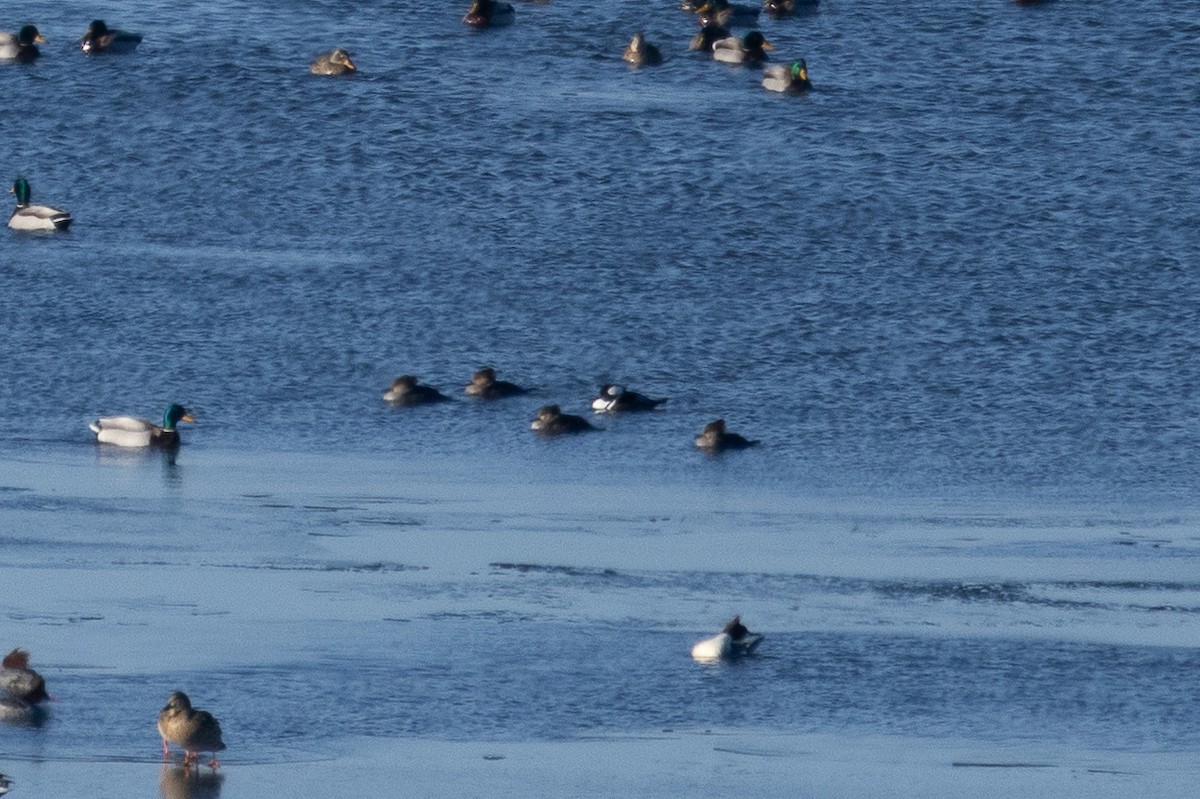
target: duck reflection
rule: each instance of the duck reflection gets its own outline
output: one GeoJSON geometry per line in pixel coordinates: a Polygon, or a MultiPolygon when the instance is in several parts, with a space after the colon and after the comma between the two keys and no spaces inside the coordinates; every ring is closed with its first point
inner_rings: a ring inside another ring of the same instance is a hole
{"type": "Polygon", "coordinates": [[[185,768],[181,765],[168,765],[163,767],[159,782],[160,795],[164,799],[219,799],[225,774],[208,770],[185,768]]]}

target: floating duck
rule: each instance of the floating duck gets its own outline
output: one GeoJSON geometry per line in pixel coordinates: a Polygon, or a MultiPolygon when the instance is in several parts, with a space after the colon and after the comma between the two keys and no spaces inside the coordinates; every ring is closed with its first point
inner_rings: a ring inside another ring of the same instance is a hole
{"type": "Polygon", "coordinates": [[[29,182],[24,178],[17,178],[9,192],[16,195],[16,207],[9,219],[8,226],[14,230],[31,231],[66,231],[73,221],[70,213],[64,210],[48,206],[30,204],[31,189],[29,182]]]}
{"type": "Polygon", "coordinates": [[[803,93],[812,87],[808,75],[807,66],[805,60],[801,59],[788,65],[769,66],[765,68],[762,86],[766,89],[771,91],[795,94],[803,93]]]}
{"type": "Polygon", "coordinates": [[[29,667],[29,654],[24,650],[18,648],[6,655],[0,665],[0,691],[6,697],[32,706],[49,699],[42,676],[29,667]]]}
{"type": "Polygon", "coordinates": [[[690,42],[689,49],[711,53],[716,42],[731,36],[730,28],[711,23],[705,23],[706,18],[702,17],[700,30],[694,36],[690,42]]]}
{"type": "Polygon", "coordinates": [[[13,60],[21,62],[30,62],[39,57],[40,53],[37,43],[46,43],[46,39],[42,36],[34,25],[24,25],[15,35],[7,32],[0,32],[0,60],[13,60]]]}
{"type": "Polygon", "coordinates": [[[757,23],[761,7],[750,6],[730,3],[725,0],[710,0],[695,10],[698,14],[708,14],[714,23],[723,26],[732,26],[751,27],[757,23]]]}
{"type": "Polygon", "coordinates": [[[12,780],[6,775],[0,773],[0,796],[2,796],[10,790],[12,785],[12,780]]]}
{"type": "Polygon", "coordinates": [[[737,450],[755,446],[760,442],[753,440],[749,440],[735,433],[727,433],[725,419],[718,419],[706,425],[699,436],[695,440],[695,446],[711,453],[717,453],[727,450],[737,450]]]}
{"type": "Polygon", "coordinates": [[[496,399],[518,395],[526,393],[525,389],[513,383],[496,379],[495,368],[485,367],[474,372],[469,383],[464,389],[464,393],[482,399],[496,399]]]}
{"type": "Polygon", "coordinates": [[[819,6],[819,0],[765,0],[764,8],[768,15],[773,18],[778,19],[795,14],[810,14],[816,12],[819,6]]]}
{"type": "Polygon", "coordinates": [[[123,54],[132,52],[142,41],[142,34],[115,29],[109,29],[103,20],[96,19],[90,23],[80,43],[82,51],[89,54],[123,54]]]}
{"type": "Polygon", "coordinates": [[[750,633],[740,620],[740,616],[735,616],[722,630],[718,635],[696,643],[691,650],[692,657],[699,661],[709,662],[742,657],[751,654],[762,640],[763,635],[750,633]]]}
{"type": "Polygon", "coordinates": [[[625,49],[622,56],[622,60],[635,66],[660,65],[663,59],[660,50],[655,46],[645,41],[644,34],[639,31],[632,38],[629,44],[625,49]]]}
{"type": "Polygon", "coordinates": [[[450,398],[429,386],[420,384],[415,376],[409,375],[402,375],[394,380],[389,389],[382,394],[384,400],[395,405],[402,406],[416,405],[446,401],[450,398]]]}
{"type": "Polygon", "coordinates": [[[358,70],[349,53],[341,48],[336,48],[330,52],[319,55],[310,65],[310,73],[317,75],[348,75],[353,74],[358,70]]]}
{"type": "Polygon", "coordinates": [[[177,446],[181,441],[175,425],[181,422],[196,423],[188,410],[177,404],[172,403],[165,409],[162,425],[157,425],[145,419],[130,416],[102,417],[89,424],[89,428],[97,434],[97,442],[131,448],[139,448],[152,446],[169,447],[177,446]]]}
{"type": "Polygon", "coordinates": [[[226,749],[218,721],[207,711],[193,709],[188,696],[182,691],[173,692],[158,716],[157,728],[162,740],[163,755],[166,759],[170,753],[169,744],[174,744],[184,750],[184,766],[198,764],[200,753],[209,751],[213,756],[208,765],[215,770],[220,766],[215,753],[226,749]]]}
{"type": "Polygon", "coordinates": [[[548,405],[540,408],[530,426],[534,430],[543,435],[555,435],[588,431],[597,429],[582,417],[563,413],[558,405],[548,405]]]}
{"type": "Polygon", "coordinates": [[[515,10],[510,3],[493,0],[474,0],[463,19],[464,23],[477,28],[499,27],[506,26],[513,23],[515,19],[515,10]]]}
{"type": "Polygon", "coordinates": [[[666,398],[653,399],[640,393],[629,391],[618,385],[607,384],[600,387],[600,395],[592,401],[592,409],[597,412],[607,412],[611,413],[652,410],[666,402],[666,398]]]}
{"type": "Polygon", "coordinates": [[[755,65],[767,60],[766,51],[774,48],[759,31],[753,31],[742,38],[731,36],[714,42],[712,46],[713,56],[715,60],[727,63],[755,65]]]}

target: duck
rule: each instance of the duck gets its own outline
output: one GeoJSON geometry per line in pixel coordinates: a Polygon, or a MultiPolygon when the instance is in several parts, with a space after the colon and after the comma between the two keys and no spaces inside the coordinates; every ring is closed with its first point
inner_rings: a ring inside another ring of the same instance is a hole
{"type": "Polygon", "coordinates": [[[543,435],[555,435],[590,431],[596,429],[592,424],[582,417],[563,413],[559,405],[547,405],[539,409],[530,426],[534,430],[543,435]]]}
{"type": "Polygon", "coordinates": [[[464,23],[476,28],[500,27],[512,24],[515,19],[515,10],[510,3],[493,0],[474,0],[463,19],[464,23]]]}
{"type": "Polygon", "coordinates": [[[188,695],[181,691],[174,691],[159,714],[157,728],[161,738],[164,759],[170,756],[169,744],[174,744],[184,750],[184,765],[197,764],[201,752],[208,752],[213,755],[208,764],[214,771],[220,766],[215,754],[228,748],[223,741],[220,725],[216,718],[207,711],[193,709],[188,695]]]}
{"type": "Polygon", "coordinates": [[[49,206],[30,204],[31,188],[29,182],[24,178],[17,178],[9,192],[16,195],[16,206],[8,221],[8,227],[15,230],[28,231],[66,231],[73,222],[71,214],[65,210],[49,206]]]}
{"type": "Polygon", "coordinates": [[[45,689],[45,682],[41,675],[29,667],[29,653],[17,647],[0,661],[0,691],[7,698],[28,706],[33,706],[50,698],[45,689]]]}
{"type": "Polygon", "coordinates": [[[715,24],[726,26],[752,27],[757,24],[758,18],[761,11],[761,7],[728,3],[728,0],[710,0],[703,5],[696,9],[696,13],[709,15],[715,24]]]}
{"type": "Polygon", "coordinates": [[[695,447],[711,453],[718,453],[727,450],[738,450],[759,445],[757,440],[749,440],[738,434],[726,432],[726,424],[724,419],[717,419],[704,427],[701,433],[695,440],[695,447]]]}
{"type": "Polygon", "coordinates": [[[644,33],[639,31],[632,38],[629,44],[625,49],[622,56],[622,60],[636,67],[657,65],[661,64],[663,59],[660,51],[656,46],[645,41],[644,33]]]}
{"type": "Polygon", "coordinates": [[[730,28],[707,21],[707,17],[702,17],[700,30],[693,36],[688,49],[711,53],[716,42],[731,36],[730,28]]]}
{"type": "Polygon", "coordinates": [[[526,393],[527,390],[516,384],[496,379],[496,370],[491,367],[485,367],[473,372],[470,382],[464,389],[464,393],[478,398],[487,400],[515,396],[526,393]]]}
{"type": "Polygon", "coordinates": [[[110,29],[103,20],[95,19],[89,25],[80,43],[82,51],[89,54],[125,54],[133,51],[142,41],[142,34],[115,29],[110,29]]]}
{"type": "Polygon", "coordinates": [[[157,425],[145,419],[131,416],[101,417],[90,423],[89,428],[96,434],[98,442],[129,448],[141,448],[153,446],[164,447],[179,446],[180,440],[176,425],[181,422],[195,423],[195,419],[187,409],[173,402],[165,409],[161,426],[157,425]]]}
{"type": "Polygon", "coordinates": [[[600,387],[600,395],[592,400],[591,407],[597,413],[607,412],[611,413],[635,411],[649,411],[666,402],[667,398],[652,398],[634,391],[630,391],[619,385],[606,384],[600,387]]]}
{"type": "Polygon", "coordinates": [[[402,406],[416,405],[446,401],[450,398],[429,386],[421,384],[414,375],[402,375],[394,380],[389,389],[382,394],[384,400],[395,405],[402,406]]]}
{"type": "Polygon", "coordinates": [[[778,19],[795,14],[810,14],[816,12],[819,6],[819,0],[764,0],[764,9],[771,18],[778,19]]]}
{"type": "Polygon", "coordinates": [[[26,25],[21,27],[16,35],[5,32],[0,32],[0,60],[12,60],[22,62],[30,62],[39,57],[40,51],[36,44],[48,42],[34,25],[26,25]]]}
{"type": "Polygon", "coordinates": [[[336,48],[330,52],[319,55],[310,65],[310,72],[315,75],[348,75],[356,73],[357,68],[348,52],[341,48],[336,48]]]}
{"type": "Polygon", "coordinates": [[[6,775],[0,772],[0,797],[10,791],[12,784],[12,780],[6,775]]]}
{"type": "Polygon", "coordinates": [[[760,634],[751,633],[741,622],[740,615],[734,617],[717,635],[699,642],[692,647],[691,656],[698,661],[707,662],[734,659],[752,654],[764,637],[760,634]]]}
{"type": "Polygon", "coordinates": [[[812,87],[808,74],[806,62],[803,58],[788,65],[769,66],[765,68],[762,86],[769,91],[797,94],[802,93],[812,87]]]}
{"type": "Polygon", "coordinates": [[[712,46],[713,56],[715,60],[727,63],[756,65],[768,60],[765,51],[773,49],[772,45],[766,41],[762,33],[756,30],[751,32],[742,38],[731,36],[714,42],[712,46]]]}

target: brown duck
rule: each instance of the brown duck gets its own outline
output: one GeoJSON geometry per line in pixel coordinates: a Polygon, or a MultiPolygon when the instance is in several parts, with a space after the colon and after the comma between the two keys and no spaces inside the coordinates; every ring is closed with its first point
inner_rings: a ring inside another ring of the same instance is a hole
{"type": "Polygon", "coordinates": [[[164,758],[169,756],[169,743],[173,743],[184,750],[184,767],[198,763],[200,752],[209,752],[214,754],[208,765],[215,770],[219,765],[215,753],[226,749],[218,721],[207,711],[193,709],[187,695],[180,691],[173,692],[159,715],[157,728],[162,739],[164,758]]]}

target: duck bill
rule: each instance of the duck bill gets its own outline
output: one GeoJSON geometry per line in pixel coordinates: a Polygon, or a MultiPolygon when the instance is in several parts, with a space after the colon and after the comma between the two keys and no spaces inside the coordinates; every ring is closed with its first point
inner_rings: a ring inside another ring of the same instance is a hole
{"type": "Polygon", "coordinates": [[[190,413],[185,415],[180,418],[180,422],[196,423],[195,419],[190,413]]]}
{"type": "Polygon", "coordinates": [[[762,47],[763,50],[769,51],[775,49],[774,45],[764,40],[762,47]]]}
{"type": "Polygon", "coordinates": [[[34,42],[42,44],[48,43],[48,41],[43,35],[39,33],[34,37],[34,42]]]}

